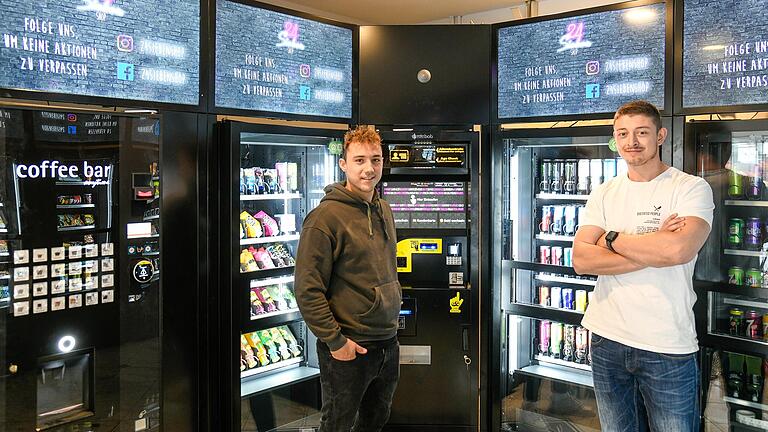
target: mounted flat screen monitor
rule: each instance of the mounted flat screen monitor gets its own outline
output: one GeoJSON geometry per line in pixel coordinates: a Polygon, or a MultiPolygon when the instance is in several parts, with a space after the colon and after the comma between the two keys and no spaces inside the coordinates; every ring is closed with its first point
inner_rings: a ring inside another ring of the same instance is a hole
{"type": "Polygon", "coordinates": [[[645,99],[664,109],[665,75],[666,6],[662,3],[648,5],[514,25],[498,28],[498,117],[502,119],[606,113],[612,113],[623,103],[637,99],[645,99]]]}
{"type": "Polygon", "coordinates": [[[0,88],[89,96],[191,105],[199,105],[200,11],[200,0],[148,0],[140,1],[106,0],[32,1],[3,0],[0,7],[0,88]]]}
{"type": "Polygon", "coordinates": [[[765,0],[741,0],[737,2],[715,2],[699,0],[684,0],[682,102],[683,108],[712,107],[760,104],[768,104],[768,30],[768,11],[765,0]]]}
{"type": "Polygon", "coordinates": [[[466,183],[460,182],[381,182],[381,195],[389,203],[394,215],[396,228],[411,229],[465,229],[467,225],[467,190],[466,183]]]}
{"type": "Polygon", "coordinates": [[[353,31],[349,28],[323,23],[232,1],[216,0],[216,12],[215,103],[217,107],[311,116],[339,118],[352,118],[352,108],[353,31]]]}

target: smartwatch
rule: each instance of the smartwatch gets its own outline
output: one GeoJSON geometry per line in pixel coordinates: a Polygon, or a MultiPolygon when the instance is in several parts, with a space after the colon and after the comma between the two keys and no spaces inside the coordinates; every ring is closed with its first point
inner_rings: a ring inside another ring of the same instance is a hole
{"type": "Polygon", "coordinates": [[[610,231],[606,234],[605,238],[606,244],[608,248],[609,249],[613,252],[616,253],[612,245],[612,242],[618,237],[619,233],[615,231],[610,231]]]}

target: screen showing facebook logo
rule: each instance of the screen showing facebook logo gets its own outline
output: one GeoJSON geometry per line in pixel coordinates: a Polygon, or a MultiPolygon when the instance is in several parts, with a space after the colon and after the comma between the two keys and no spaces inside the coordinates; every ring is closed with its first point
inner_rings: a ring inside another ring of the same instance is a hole
{"type": "Polygon", "coordinates": [[[586,99],[596,99],[600,97],[600,84],[587,84],[586,87],[586,99]]]}
{"type": "Polygon", "coordinates": [[[311,89],[310,87],[305,85],[301,85],[300,88],[300,92],[299,96],[301,100],[311,100],[311,89]]]}
{"type": "Polygon", "coordinates": [[[117,62],[117,78],[121,80],[132,81],[134,80],[134,76],[135,66],[129,63],[117,62]]]}

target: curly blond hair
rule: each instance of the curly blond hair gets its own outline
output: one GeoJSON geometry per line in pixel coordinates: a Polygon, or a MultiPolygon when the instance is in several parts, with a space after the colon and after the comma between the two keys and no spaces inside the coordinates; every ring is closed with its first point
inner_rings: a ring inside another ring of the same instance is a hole
{"type": "Polygon", "coordinates": [[[347,150],[351,142],[355,142],[365,144],[381,145],[382,141],[380,136],[373,126],[369,125],[360,125],[344,134],[344,143],[342,155],[343,160],[346,156],[347,150]]]}

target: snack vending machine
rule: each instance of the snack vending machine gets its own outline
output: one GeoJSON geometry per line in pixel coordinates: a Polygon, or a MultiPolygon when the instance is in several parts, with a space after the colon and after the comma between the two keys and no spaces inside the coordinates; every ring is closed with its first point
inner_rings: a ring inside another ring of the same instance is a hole
{"type": "Polygon", "coordinates": [[[295,255],[304,218],[325,196],[324,187],[342,179],[338,164],[346,125],[343,130],[309,129],[247,124],[227,121],[218,124],[224,155],[225,174],[222,193],[221,242],[222,268],[221,297],[225,331],[223,342],[225,348],[226,394],[231,398],[232,430],[310,430],[319,424],[320,391],[319,384],[319,368],[314,337],[302,320],[293,291],[295,255]]]}
{"type": "Polygon", "coordinates": [[[751,431],[768,428],[768,402],[765,381],[768,368],[768,226],[766,175],[768,171],[768,120],[752,120],[748,121],[695,121],[686,123],[686,170],[705,179],[712,187],[715,206],[712,230],[706,243],[700,252],[694,273],[694,285],[698,298],[695,308],[699,341],[702,348],[702,400],[705,430],[751,431]]]}
{"type": "Polygon", "coordinates": [[[160,213],[160,161],[161,121],[159,117],[138,117],[107,112],[18,109],[0,107],[0,304],[0,431],[72,431],[159,430],[161,421],[161,307],[159,227],[160,213]]]}
{"type": "Polygon", "coordinates": [[[515,129],[498,131],[494,153],[494,203],[500,203],[493,214],[500,218],[493,222],[493,237],[500,240],[493,245],[494,263],[494,290],[501,312],[495,319],[499,349],[498,353],[501,423],[502,430],[565,430],[592,431],[600,429],[591,371],[589,347],[590,333],[580,325],[596,283],[596,277],[576,274],[572,266],[572,243],[589,194],[599,185],[627,171],[626,163],[609,147],[612,131],[611,126],[586,126],[566,129],[515,129]]]}

